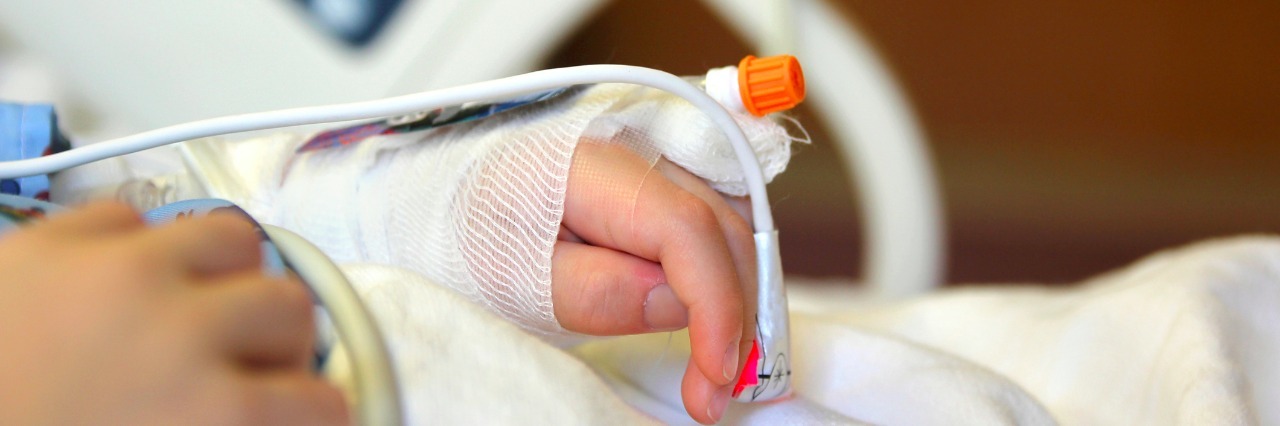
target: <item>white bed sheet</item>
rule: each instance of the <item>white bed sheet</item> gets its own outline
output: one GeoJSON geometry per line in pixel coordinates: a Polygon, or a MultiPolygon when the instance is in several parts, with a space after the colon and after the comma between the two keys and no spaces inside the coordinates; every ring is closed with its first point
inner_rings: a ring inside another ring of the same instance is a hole
{"type": "MultiPolygon", "coordinates": [[[[788,277],[792,316],[795,398],[778,403],[730,405],[725,424],[1280,424],[1280,237],[1244,237],[1211,241],[1156,254],[1130,266],[1067,288],[988,286],[959,288],[905,301],[877,302],[860,295],[854,286],[788,277]]],[[[566,351],[546,343],[410,272],[387,266],[363,264],[343,268],[374,311],[390,343],[410,423],[561,424],[604,424],[691,423],[680,402],[679,384],[688,354],[687,335],[680,333],[594,340],[566,351]]]]}

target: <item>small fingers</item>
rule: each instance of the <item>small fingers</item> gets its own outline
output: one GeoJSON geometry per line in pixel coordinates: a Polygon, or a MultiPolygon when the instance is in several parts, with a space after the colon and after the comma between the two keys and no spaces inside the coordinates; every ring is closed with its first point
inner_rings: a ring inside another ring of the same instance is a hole
{"type": "Polygon", "coordinates": [[[567,330],[592,335],[621,335],[675,330],[687,326],[687,312],[667,282],[660,265],[628,254],[605,248],[567,241],[557,241],[552,260],[552,295],[556,318],[567,330]]]}
{"type": "MultiPolygon", "coordinates": [[[[565,227],[588,243],[613,249],[661,264],[673,291],[688,310],[688,320],[695,364],[708,380],[718,385],[729,384],[737,375],[743,351],[742,338],[749,334],[743,284],[738,272],[741,261],[735,258],[734,252],[747,253],[751,249],[731,248],[716,208],[653,170],[648,162],[621,146],[596,143],[583,143],[578,146],[569,181],[564,220],[565,227]]],[[[740,238],[734,237],[733,244],[741,244],[740,238]]]]}
{"type": "Polygon", "coordinates": [[[740,343],[746,320],[743,289],[728,242],[712,208],[699,199],[664,179],[650,178],[640,192],[635,214],[635,234],[641,237],[640,245],[657,254],[676,293],[689,309],[689,324],[693,359],[706,378],[716,384],[728,384],[737,375],[741,349],[740,343]]]}
{"type": "Polygon", "coordinates": [[[689,414],[698,422],[704,424],[714,424],[720,421],[728,405],[734,384],[718,385],[710,382],[696,373],[692,358],[683,378],[682,385],[682,394],[683,402],[689,414]]]}
{"type": "Polygon", "coordinates": [[[748,198],[726,198],[709,186],[705,181],[662,157],[654,167],[668,180],[697,197],[708,205],[713,212],[728,245],[737,275],[740,279],[744,306],[742,335],[740,340],[738,358],[740,364],[745,360],[755,337],[755,325],[758,299],[757,264],[754,232],[748,221],[750,217],[750,204],[748,198]]]}

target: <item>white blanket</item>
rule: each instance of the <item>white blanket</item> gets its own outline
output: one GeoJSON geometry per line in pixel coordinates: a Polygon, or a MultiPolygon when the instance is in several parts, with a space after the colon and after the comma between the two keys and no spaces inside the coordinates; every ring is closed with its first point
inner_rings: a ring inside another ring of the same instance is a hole
{"type": "MultiPolygon", "coordinates": [[[[724,422],[732,424],[1054,424],[1280,424],[1280,239],[1257,237],[1213,241],[1156,254],[1131,266],[1067,288],[1011,287],[963,287],[907,301],[876,302],[860,295],[855,287],[788,277],[792,314],[795,398],[782,402],[731,406],[724,422]]],[[[547,344],[414,274],[394,267],[350,264],[344,268],[374,311],[391,344],[411,424],[594,424],[691,423],[680,403],[679,382],[688,354],[687,334],[678,333],[595,340],[567,351],[547,344]]]]}

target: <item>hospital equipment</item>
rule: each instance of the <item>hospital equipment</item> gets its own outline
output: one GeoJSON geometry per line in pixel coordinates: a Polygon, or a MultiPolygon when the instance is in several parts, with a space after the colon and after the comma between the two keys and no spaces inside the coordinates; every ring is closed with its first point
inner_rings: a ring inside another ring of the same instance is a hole
{"type": "MultiPolygon", "coordinates": [[[[51,63],[82,96],[74,99],[108,127],[97,130],[105,137],[208,117],[384,97],[518,74],[538,68],[554,49],[607,4],[607,0],[442,0],[403,2],[374,41],[359,51],[333,40],[302,17],[293,1],[216,3],[198,0],[143,1],[122,9],[113,3],[75,0],[46,0],[38,2],[14,1],[0,9],[0,24],[14,47],[36,53],[51,63]],[[263,82],[290,81],[284,85],[263,82]]],[[[863,264],[862,282],[879,296],[902,297],[925,293],[942,282],[944,235],[940,204],[924,134],[901,87],[867,35],[836,5],[824,0],[706,0],[700,1],[750,46],[766,54],[793,53],[804,61],[813,109],[829,127],[861,210],[864,258],[846,260],[863,264]]]]}
{"type": "MultiPolygon", "coordinates": [[[[743,109],[759,115],[793,106],[804,97],[804,81],[797,62],[789,57],[756,59],[748,56],[733,73],[724,69],[709,74],[706,85],[711,95],[673,75],[646,68],[612,65],[596,65],[540,71],[508,78],[375,101],[248,114],[197,121],[106,141],[43,157],[0,163],[0,179],[44,174],[98,160],[191,139],[252,130],[412,114],[469,102],[501,100],[515,96],[582,84],[611,82],[636,84],[656,88],[683,98],[705,113],[725,133],[741,166],[753,208],[753,225],[757,250],[759,300],[756,343],[734,395],[742,401],[766,401],[790,394],[788,323],[777,238],[760,165],[740,128],[716,98],[732,105],[735,92],[743,109]],[[737,85],[726,82],[724,76],[736,77],[737,85]]],[[[301,239],[281,229],[267,227],[267,233],[281,244],[282,254],[316,290],[325,306],[333,312],[339,333],[354,360],[361,420],[376,423],[393,418],[398,402],[385,351],[367,313],[335,267],[301,239]]]]}

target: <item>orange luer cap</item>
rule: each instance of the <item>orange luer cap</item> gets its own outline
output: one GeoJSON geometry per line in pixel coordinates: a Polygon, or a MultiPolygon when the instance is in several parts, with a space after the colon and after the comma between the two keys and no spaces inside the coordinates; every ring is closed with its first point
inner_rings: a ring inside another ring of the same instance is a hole
{"type": "Polygon", "coordinates": [[[805,98],[805,84],[802,70],[797,59],[790,55],[782,55],[760,58],[748,55],[738,64],[739,82],[739,89],[743,104],[749,112],[756,116],[762,117],[773,112],[788,110],[800,103],[805,98]]]}

